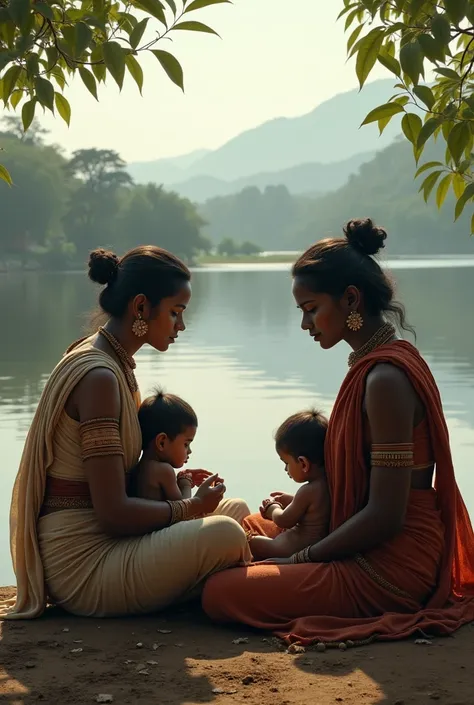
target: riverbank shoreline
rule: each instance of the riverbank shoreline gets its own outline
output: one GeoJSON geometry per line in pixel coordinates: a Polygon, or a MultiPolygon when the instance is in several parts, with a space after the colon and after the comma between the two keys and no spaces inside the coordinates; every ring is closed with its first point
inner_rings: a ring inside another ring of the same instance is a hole
{"type": "MultiPolygon", "coordinates": [[[[195,261],[188,263],[191,269],[195,271],[204,270],[215,267],[221,267],[236,265],[243,266],[264,265],[290,265],[296,260],[298,253],[291,251],[287,252],[268,253],[246,256],[238,255],[231,257],[216,255],[205,255],[198,257],[195,261]]],[[[407,255],[391,255],[380,260],[382,264],[390,266],[391,263],[422,263],[428,261],[434,263],[442,263],[445,259],[452,266],[456,264],[470,267],[474,262],[474,256],[442,254],[428,255],[405,254],[407,255]]],[[[4,267],[0,266],[0,275],[20,275],[24,274],[59,275],[69,274],[76,275],[87,275],[87,267],[76,267],[52,269],[33,266],[19,267],[21,266],[4,267]]]]}
{"type": "MultiPolygon", "coordinates": [[[[344,651],[329,650],[324,653],[313,651],[290,654],[270,635],[237,627],[221,627],[211,624],[196,606],[154,616],[104,620],[75,618],[54,607],[38,620],[0,622],[0,700],[17,705],[65,703],[80,705],[96,702],[99,695],[109,695],[114,699],[101,701],[119,704],[195,705],[214,702],[220,705],[307,705],[314,702],[320,705],[425,705],[437,701],[444,705],[472,705],[474,682],[472,659],[474,645],[474,627],[467,626],[450,638],[433,639],[421,644],[410,641],[379,644],[344,651]]],[[[0,588],[0,599],[14,596],[14,588],[0,588]]]]}

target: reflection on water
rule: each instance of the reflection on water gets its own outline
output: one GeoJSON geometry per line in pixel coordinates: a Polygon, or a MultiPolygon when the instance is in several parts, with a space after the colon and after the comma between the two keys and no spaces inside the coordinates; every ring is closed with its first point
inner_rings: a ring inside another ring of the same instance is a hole
{"type": "MultiPolygon", "coordinates": [[[[192,466],[212,469],[224,474],[230,494],[246,497],[253,509],[271,489],[293,489],[274,451],[271,434],[285,416],[304,406],[316,405],[328,414],[347,368],[347,348],[342,346],[324,353],[299,327],[299,315],[290,294],[290,278],[287,266],[214,268],[193,273],[193,297],[187,318],[188,331],[165,356],[146,348],[138,354],[138,377],[143,395],[158,383],[188,399],[198,413],[200,425],[193,449],[192,466]]],[[[0,440],[4,465],[0,478],[0,585],[13,581],[8,549],[8,512],[11,489],[28,427],[45,380],[67,345],[82,335],[87,314],[94,307],[96,292],[84,275],[44,275],[0,276],[2,346],[0,352],[0,440]]],[[[395,262],[394,274],[411,323],[417,328],[417,343],[431,365],[439,385],[449,423],[457,475],[470,510],[474,514],[474,482],[469,466],[474,447],[474,336],[470,294],[473,269],[468,266],[451,266],[451,262],[415,265],[412,259],[407,267],[395,262]]]]}

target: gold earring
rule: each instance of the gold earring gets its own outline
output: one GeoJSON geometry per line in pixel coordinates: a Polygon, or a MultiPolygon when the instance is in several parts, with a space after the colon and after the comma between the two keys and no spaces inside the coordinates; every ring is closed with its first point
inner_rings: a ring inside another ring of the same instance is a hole
{"type": "Polygon", "coordinates": [[[355,332],[360,330],[363,325],[363,319],[360,313],[353,311],[349,315],[346,321],[346,325],[350,330],[355,332]]]}
{"type": "Polygon", "coordinates": [[[147,322],[143,320],[140,313],[138,313],[138,317],[135,320],[132,325],[132,332],[138,337],[143,337],[148,331],[148,326],[147,322]]]}

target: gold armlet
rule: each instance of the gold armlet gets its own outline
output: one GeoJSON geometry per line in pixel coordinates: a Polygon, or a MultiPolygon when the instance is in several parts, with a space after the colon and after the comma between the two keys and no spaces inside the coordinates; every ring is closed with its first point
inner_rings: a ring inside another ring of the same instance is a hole
{"type": "Polygon", "coordinates": [[[115,455],[123,456],[124,452],[120,435],[119,420],[112,418],[96,418],[80,424],[79,429],[82,458],[83,461],[96,457],[115,455]]]}
{"type": "Polygon", "coordinates": [[[306,548],[291,556],[291,563],[295,564],[302,563],[311,563],[310,554],[310,547],[306,547],[306,548]]]}
{"type": "Polygon", "coordinates": [[[374,467],[403,467],[408,468],[413,467],[414,461],[414,443],[398,443],[396,444],[373,444],[371,448],[371,465],[374,467]]]}
{"type": "Polygon", "coordinates": [[[169,505],[171,510],[171,516],[169,526],[180,522],[185,521],[190,518],[191,511],[192,505],[192,499],[183,499],[185,500],[167,501],[169,505]]]}

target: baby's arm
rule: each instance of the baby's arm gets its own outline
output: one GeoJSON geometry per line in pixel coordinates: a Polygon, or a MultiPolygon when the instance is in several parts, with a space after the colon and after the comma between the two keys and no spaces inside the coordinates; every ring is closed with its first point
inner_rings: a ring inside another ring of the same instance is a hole
{"type": "Polygon", "coordinates": [[[174,501],[184,499],[183,495],[178,485],[175,471],[172,466],[166,463],[155,461],[148,461],[143,469],[144,477],[145,480],[144,485],[151,490],[154,488],[158,489],[163,496],[162,500],[174,501]]]}
{"type": "Polygon", "coordinates": [[[291,503],[284,509],[277,505],[270,505],[265,515],[274,522],[279,527],[283,529],[288,529],[292,528],[299,523],[307,511],[311,501],[311,493],[308,489],[307,484],[298,490],[291,503]]]}

